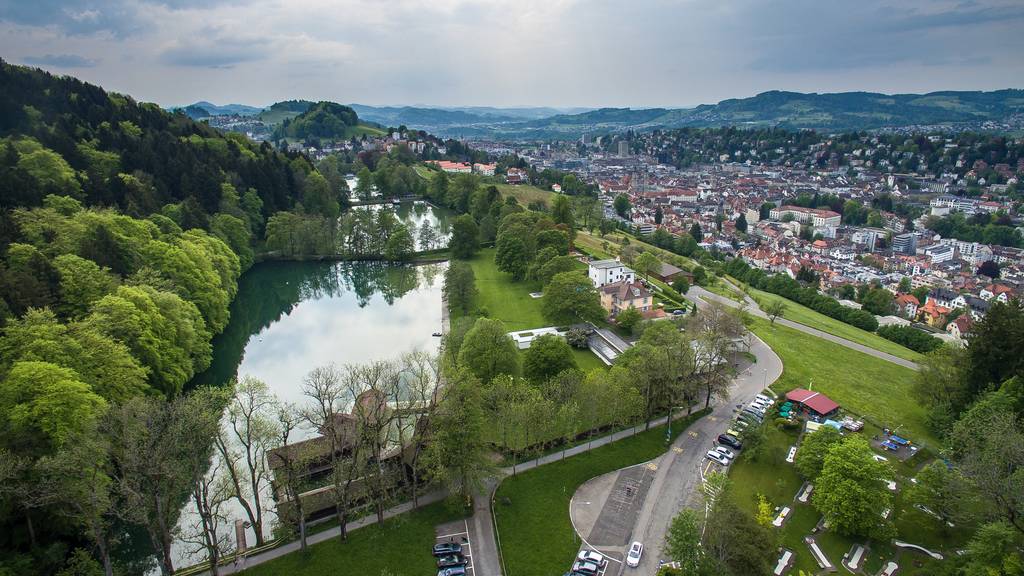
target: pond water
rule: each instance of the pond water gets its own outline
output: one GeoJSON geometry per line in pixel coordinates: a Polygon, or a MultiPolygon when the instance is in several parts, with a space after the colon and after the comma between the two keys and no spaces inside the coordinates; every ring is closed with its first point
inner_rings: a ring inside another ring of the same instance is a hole
{"type": "MultiPolygon", "coordinates": [[[[378,262],[267,262],[255,265],[240,278],[238,293],[231,306],[231,319],[224,332],[213,339],[213,360],[209,369],[195,377],[189,386],[222,385],[235,377],[252,376],[264,381],[279,400],[302,405],[307,401],[300,391],[303,377],[313,368],[331,363],[342,364],[394,358],[414,349],[436,352],[441,340],[432,334],[442,331],[442,277],[446,264],[401,265],[378,262]]],[[[446,238],[450,212],[421,202],[409,202],[397,206],[381,205],[357,209],[392,209],[404,224],[419,227],[426,220],[446,238]]],[[[156,573],[148,548],[148,541],[143,534],[132,534],[119,552],[120,560],[138,568],[138,572],[156,573]]],[[[174,547],[175,566],[182,567],[201,562],[206,555],[179,544],[174,547]]],[[[240,508],[233,501],[227,512],[232,521],[225,525],[230,530],[234,519],[244,517],[240,508]]],[[[185,503],[179,527],[187,526],[194,518],[190,504],[185,503]]],[[[275,518],[269,510],[265,527],[269,531],[275,518]]],[[[250,529],[248,539],[250,546],[255,540],[250,529]]]]}
{"type": "Polygon", "coordinates": [[[417,250],[425,250],[446,245],[451,233],[451,222],[455,216],[451,210],[435,206],[423,201],[403,202],[397,205],[379,204],[356,207],[355,210],[368,210],[377,211],[383,209],[393,210],[396,216],[410,231],[415,241],[417,250]],[[437,242],[431,247],[423,246],[420,241],[419,232],[424,222],[428,223],[436,230],[437,242]]]}
{"type": "MultiPolygon", "coordinates": [[[[301,393],[302,378],[313,368],[334,362],[339,365],[394,358],[413,349],[437,352],[441,339],[432,335],[442,330],[441,294],[445,264],[399,265],[376,262],[268,262],[255,265],[241,277],[237,296],[231,306],[231,320],[223,333],[214,339],[212,366],[193,380],[193,385],[221,385],[234,377],[252,376],[264,381],[279,400],[302,406],[308,401],[301,393]]],[[[206,554],[177,542],[173,551],[176,566],[182,567],[201,562],[206,554]]],[[[232,500],[225,510],[230,520],[225,526],[233,537],[233,520],[245,518],[241,508],[232,500]]],[[[190,503],[185,503],[178,527],[184,529],[196,519],[190,503]]],[[[265,511],[267,537],[275,519],[273,509],[265,511]]],[[[300,430],[295,439],[314,434],[308,430],[300,430]]],[[[247,539],[251,547],[256,539],[250,528],[247,539]]],[[[263,501],[272,508],[274,502],[268,495],[263,501]]],[[[145,547],[145,538],[135,544],[145,547]]],[[[148,574],[158,574],[154,567],[148,574]]]]}

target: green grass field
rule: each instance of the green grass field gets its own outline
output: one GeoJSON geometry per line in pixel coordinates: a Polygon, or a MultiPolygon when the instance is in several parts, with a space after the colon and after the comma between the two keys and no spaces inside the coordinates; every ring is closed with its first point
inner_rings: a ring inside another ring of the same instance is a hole
{"type": "Polygon", "coordinates": [[[925,424],[926,410],[912,395],[912,385],[916,373],[912,370],[778,324],[771,326],[767,320],[753,317],[751,329],[773,349],[782,360],[784,367],[782,377],[771,387],[779,394],[795,388],[806,388],[811,384],[814,390],[826,394],[845,408],[865,416],[882,426],[901,427],[901,434],[920,444],[937,445],[937,441],[925,424]]]}
{"type": "Polygon", "coordinates": [[[525,207],[531,203],[537,201],[543,201],[550,207],[552,199],[555,194],[553,191],[545,190],[535,186],[525,184],[521,185],[501,184],[495,184],[495,185],[503,197],[508,196],[515,197],[517,201],[525,207]]]}
{"type": "Polygon", "coordinates": [[[846,339],[901,358],[917,362],[923,358],[921,354],[875,334],[861,329],[824,315],[809,308],[780,296],[753,288],[747,288],[747,293],[763,307],[770,302],[781,300],[785,303],[786,307],[783,317],[787,319],[846,339]]]}
{"type": "Polygon", "coordinates": [[[551,324],[541,314],[541,300],[530,297],[530,293],[542,289],[537,283],[527,281],[513,282],[508,274],[498,270],[494,262],[494,248],[481,249],[470,262],[473,268],[479,293],[478,300],[478,307],[486,309],[488,317],[502,321],[509,332],[549,326],[551,324]]]}
{"type": "MultiPolygon", "coordinates": [[[[658,427],[621,441],[505,479],[496,492],[494,510],[503,559],[509,573],[519,576],[548,576],[561,574],[567,571],[580,544],[569,517],[569,502],[578,487],[589,479],[621,468],[651,460],[665,451],[665,427],[658,427]]],[[[689,422],[679,421],[672,426],[673,438],[684,430],[689,422]]],[[[702,413],[690,417],[696,419],[702,413]]]]}
{"type": "Polygon", "coordinates": [[[453,513],[442,502],[426,506],[416,511],[386,520],[383,525],[373,525],[351,532],[348,537],[348,541],[343,543],[336,539],[310,546],[306,554],[295,552],[249,569],[244,573],[259,576],[300,576],[304,575],[317,576],[329,574],[366,574],[371,575],[388,574],[394,576],[413,576],[436,573],[436,562],[429,552],[435,540],[435,525],[461,517],[460,513],[453,513]]]}
{"type": "MultiPolygon", "coordinates": [[[[798,574],[801,569],[810,575],[820,570],[803,540],[822,517],[810,504],[799,504],[794,500],[803,482],[794,465],[785,461],[789,447],[797,443],[797,431],[786,432],[769,425],[766,429],[763,454],[756,462],[742,455],[729,471],[733,493],[740,504],[752,514],[756,512],[758,496],[763,494],[774,507],[790,506],[793,514],[780,531],[780,543],[797,555],[790,575],[798,574]]],[[[964,546],[972,531],[972,527],[951,529],[938,520],[913,507],[901,489],[893,498],[893,520],[900,539],[948,554],[964,546]]],[[[898,555],[901,574],[929,574],[927,564],[916,572],[911,562],[925,560],[925,555],[909,552],[899,553],[897,549],[887,542],[868,542],[864,539],[845,537],[829,530],[816,536],[819,545],[836,567],[854,543],[870,543],[870,549],[865,560],[865,574],[876,574],[886,562],[898,555]]],[[[906,486],[916,467],[925,463],[919,454],[905,466],[894,466],[894,478],[898,485],[906,486]]],[[[873,433],[866,428],[862,434],[873,433]]]]}

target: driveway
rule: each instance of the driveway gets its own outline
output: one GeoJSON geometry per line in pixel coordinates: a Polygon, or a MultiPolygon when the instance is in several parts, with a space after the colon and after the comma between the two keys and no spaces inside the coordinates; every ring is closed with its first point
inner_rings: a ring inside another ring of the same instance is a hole
{"type": "MultiPolygon", "coordinates": [[[[700,488],[702,476],[710,466],[703,456],[715,443],[717,436],[726,431],[736,410],[735,404],[748,402],[766,386],[774,382],[782,373],[782,360],[762,341],[752,334],[750,351],[758,360],[734,379],[730,400],[714,407],[712,414],[699,420],[677,438],[664,455],[638,468],[654,473],[649,486],[641,496],[624,500],[621,493],[617,495],[616,488],[629,468],[593,479],[580,487],[573,499],[570,514],[578,533],[585,542],[592,537],[598,541],[592,545],[620,562],[623,551],[631,541],[641,541],[646,547],[637,574],[655,574],[659,560],[666,559],[661,549],[671,519],[684,507],[699,507],[702,503],[700,488]],[[636,518],[626,538],[615,521],[605,524],[604,518],[636,518]]],[[[608,573],[627,574],[634,570],[617,562],[608,573]]]]}

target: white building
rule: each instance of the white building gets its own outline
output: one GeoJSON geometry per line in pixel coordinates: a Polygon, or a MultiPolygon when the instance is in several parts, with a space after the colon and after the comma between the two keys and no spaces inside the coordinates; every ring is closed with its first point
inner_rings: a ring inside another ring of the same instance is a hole
{"type": "Polygon", "coordinates": [[[618,261],[609,259],[590,262],[588,268],[588,276],[597,288],[616,282],[624,281],[628,283],[635,282],[635,275],[634,271],[618,261]]]}

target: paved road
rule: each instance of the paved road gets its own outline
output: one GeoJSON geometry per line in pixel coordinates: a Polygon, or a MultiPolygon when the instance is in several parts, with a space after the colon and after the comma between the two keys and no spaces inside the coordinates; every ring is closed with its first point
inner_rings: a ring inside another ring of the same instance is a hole
{"type": "Polygon", "coordinates": [[[653,575],[657,571],[659,559],[666,559],[661,550],[670,521],[683,507],[700,507],[702,500],[700,494],[701,466],[706,465],[704,454],[714,443],[717,436],[727,430],[736,409],[735,404],[748,402],[767,385],[772,383],[781,375],[783,367],[780,359],[763,341],[752,335],[751,352],[758,360],[735,378],[730,400],[715,406],[712,414],[697,421],[673,443],[673,447],[653,463],[657,466],[656,475],[640,510],[629,541],[643,542],[646,548],[637,571],[623,566],[621,574],[653,575]]]}
{"type": "MultiPolygon", "coordinates": [[[[818,337],[887,361],[915,370],[919,370],[919,365],[914,362],[869,347],[799,323],[783,318],[777,318],[775,322],[779,324],[799,330],[813,336],[818,337]]],[[[719,295],[697,286],[691,286],[686,295],[689,300],[696,302],[700,307],[702,301],[715,301],[731,307],[739,307],[739,303],[734,300],[719,295]]],[[[746,295],[745,300],[748,305],[748,312],[755,316],[767,319],[767,315],[760,309],[755,301],[746,295]]]]}

